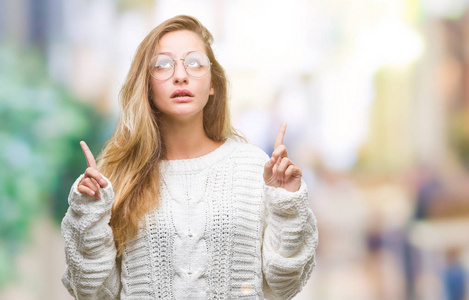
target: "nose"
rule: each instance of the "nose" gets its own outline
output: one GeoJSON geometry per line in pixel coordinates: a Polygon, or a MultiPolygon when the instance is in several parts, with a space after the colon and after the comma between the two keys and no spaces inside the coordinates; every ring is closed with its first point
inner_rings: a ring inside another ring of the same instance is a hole
{"type": "Polygon", "coordinates": [[[176,61],[174,73],[173,78],[173,82],[176,83],[187,83],[188,81],[188,75],[186,70],[184,67],[183,59],[177,59],[176,61]]]}

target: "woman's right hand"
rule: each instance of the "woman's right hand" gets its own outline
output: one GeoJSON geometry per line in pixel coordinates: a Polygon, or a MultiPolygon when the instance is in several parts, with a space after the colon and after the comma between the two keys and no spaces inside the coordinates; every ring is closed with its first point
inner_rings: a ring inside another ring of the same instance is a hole
{"type": "Polygon", "coordinates": [[[96,198],[100,199],[101,195],[100,196],[99,188],[103,188],[107,186],[107,182],[100,173],[97,168],[96,163],[94,157],[86,143],[83,141],[81,141],[80,144],[85,155],[88,167],[85,172],[84,176],[78,185],[77,189],[80,193],[87,194],[91,196],[95,196],[96,198]]]}

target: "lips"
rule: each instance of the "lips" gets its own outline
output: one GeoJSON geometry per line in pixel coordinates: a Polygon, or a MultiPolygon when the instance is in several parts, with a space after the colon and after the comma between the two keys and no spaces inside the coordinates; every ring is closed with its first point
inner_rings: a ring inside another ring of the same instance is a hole
{"type": "Polygon", "coordinates": [[[172,93],[171,98],[184,98],[191,97],[195,96],[188,90],[185,89],[181,90],[177,90],[172,93]]]}

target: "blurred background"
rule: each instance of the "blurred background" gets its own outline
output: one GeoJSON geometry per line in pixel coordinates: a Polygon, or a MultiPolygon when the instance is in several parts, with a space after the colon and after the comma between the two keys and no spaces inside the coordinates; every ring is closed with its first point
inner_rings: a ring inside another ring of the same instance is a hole
{"type": "Polygon", "coordinates": [[[177,14],[191,14],[203,22],[215,36],[214,50],[230,79],[231,106],[234,126],[252,142],[270,153],[280,122],[288,122],[285,143],[293,160],[301,166],[310,191],[310,205],[318,219],[320,240],[316,268],[304,289],[295,299],[411,300],[415,299],[468,300],[469,293],[469,0],[135,0],[0,0],[0,300],[71,299],[60,280],[65,260],[59,224],[68,206],[67,196],[72,183],[87,167],[78,142],[85,139],[96,156],[112,132],[118,116],[118,94],[138,45],[154,26],[177,14]]]}

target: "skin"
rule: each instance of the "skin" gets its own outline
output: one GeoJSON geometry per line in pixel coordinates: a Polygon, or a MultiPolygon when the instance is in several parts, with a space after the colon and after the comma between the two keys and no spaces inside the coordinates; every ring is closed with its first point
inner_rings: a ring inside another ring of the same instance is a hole
{"type": "MultiPolygon", "coordinates": [[[[178,60],[174,75],[170,79],[163,81],[151,80],[152,92],[152,98],[156,106],[162,113],[162,134],[167,151],[167,159],[188,159],[202,156],[211,152],[220,146],[222,142],[215,142],[207,137],[203,128],[203,109],[207,102],[209,95],[213,95],[210,72],[202,78],[193,78],[189,76],[182,65],[182,61],[178,60]],[[191,101],[183,103],[172,101],[171,94],[177,89],[188,89],[195,95],[191,101]]],[[[283,142],[287,124],[282,124],[275,140],[275,146],[270,160],[265,164],[263,177],[266,184],[273,187],[280,187],[292,192],[298,191],[301,184],[302,170],[289,159],[287,150],[283,142]]],[[[159,52],[170,53],[173,58],[184,58],[187,53],[193,51],[200,51],[205,53],[202,41],[193,33],[186,30],[167,33],[160,40],[159,52]]],[[[80,143],[88,165],[83,178],[78,185],[78,191],[100,199],[101,195],[99,189],[106,187],[107,183],[96,167],[95,159],[85,142],[81,141],[80,143]]]]}
{"type": "Polygon", "coordinates": [[[263,177],[266,185],[283,188],[291,192],[295,192],[299,190],[301,184],[302,172],[300,168],[289,159],[287,149],[283,143],[287,125],[285,122],[280,128],[276,137],[274,150],[271,159],[265,164],[263,177]]]}
{"type": "Polygon", "coordinates": [[[100,199],[100,193],[99,188],[106,188],[107,184],[103,177],[100,173],[97,168],[95,159],[92,153],[87,145],[84,141],[81,141],[80,144],[84,153],[88,166],[83,177],[78,186],[77,189],[80,193],[87,194],[91,196],[95,196],[98,199],[100,199]]]}
{"type": "MultiPolygon", "coordinates": [[[[203,110],[208,100],[209,95],[214,95],[214,90],[211,85],[211,76],[210,72],[200,78],[196,78],[189,76],[184,68],[182,60],[176,60],[176,68],[172,77],[164,81],[160,81],[150,77],[151,81],[152,99],[155,105],[161,113],[160,117],[161,130],[165,145],[167,150],[165,159],[171,160],[178,159],[185,159],[199,157],[211,152],[222,144],[212,141],[207,137],[203,128],[203,110]],[[177,90],[189,90],[193,95],[188,102],[180,103],[171,98],[172,93],[177,90]]],[[[165,34],[160,40],[157,52],[166,54],[174,59],[185,58],[189,52],[197,51],[206,53],[204,44],[200,38],[193,32],[186,30],[181,30],[165,34]]]]}
{"type": "Polygon", "coordinates": [[[152,77],[150,82],[151,86],[152,100],[155,105],[162,114],[165,122],[192,122],[198,122],[202,120],[203,110],[208,100],[209,95],[214,95],[214,90],[211,86],[211,75],[209,71],[204,77],[196,78],[189,76],[184,68],[182,59],[186,57],[188,53],[196,51],[201,52],[206,54],[204,44],[194,32],[186,30],[181,30],[167,33],[160,39],[157,51],[158,54],[165,54],[176,60],[176,67],[173,76],[166,80],[157,80],[152,77]],[[193,95],[193,97],[188,97],[188,102],[179,103],[170,96],[177,90],[189,90],[193,95]]]}

